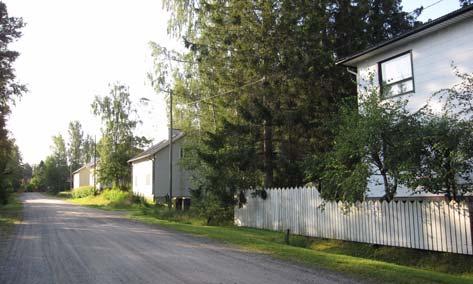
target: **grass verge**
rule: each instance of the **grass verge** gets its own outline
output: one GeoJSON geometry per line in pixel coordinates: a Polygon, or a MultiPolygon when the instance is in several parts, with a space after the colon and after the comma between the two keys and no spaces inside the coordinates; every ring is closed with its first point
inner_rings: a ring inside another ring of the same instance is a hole
{"type": "Polygon", "coordinates": [[[430,270],[406,266],[388,262],[334,253],[284,244],[284,233],[247,228],[206,226],[179,223],[158,219],[153,216],[146,215],[134,212],[130,218],[150,224],[155,224],[183,232],[206,237],[220,241],[224,243],[235,245],[247,250],[265,253],[278,258],[314,267],[320,267],[331,270],[346,273],[362,279],[371,279],[385,283],[473,283],[473,275],[469,274],[456,275],[430,270]]]}
{"type": "Polygon", "coordinates": [[[8,204],[4,205],[0,205],[0,236],[2,239],[9,234],[12,230],[15,224],[18,224],[21,220],[21,215],[22,205],[19,201],[16,194],[10,194],[8,204]]]}
{"type": "Polygon", "coordinates": [[[91,207],[109,210],[128,210],[130,218],[149,224],[153,224],[179,231],[209,238],[228,244],[235,245],[245,250],[263,253],[282,259],[314,267],[319,267],[348,274],[361,279],[371,279],[376,282],[389,283],[473,283],[473,257],[469,256],[381,246],[373,246],[368,244],[311,238],[299,236],[291,236],[289,245],[284,243],[284,234],[280,232],[230,226],[205,226],[205,221],[192,211],[177,212],[157,207],[147,207],[139,204],[129,203],[114,203],[100,195],[76,199],[68,199],[74,203],[91,207]]]}

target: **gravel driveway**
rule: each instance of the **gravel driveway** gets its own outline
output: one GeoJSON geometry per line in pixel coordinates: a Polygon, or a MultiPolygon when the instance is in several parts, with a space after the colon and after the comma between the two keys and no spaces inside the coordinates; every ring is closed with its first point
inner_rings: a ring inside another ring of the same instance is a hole
{"type": "Polygon", "coordinates": [[[115,212],[110,212],[73,205],[60,200],[36,193],[26,193],[22,195],[24,207],[22,224],[18,225],[14,236],[6,244],[6,255],[0,259],[0,284],[41,283],[168,283],[262,283],[355,283],[352,279],[324,270],[310,269],[274,259],[264,255],[246,252],[200,237],[192,236],[138,223],[124,218],[122,214],[115,212]]]}

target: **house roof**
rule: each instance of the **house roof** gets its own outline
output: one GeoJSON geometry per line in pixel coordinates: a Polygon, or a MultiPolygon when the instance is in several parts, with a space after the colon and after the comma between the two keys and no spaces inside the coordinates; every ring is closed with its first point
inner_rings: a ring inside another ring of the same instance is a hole
{"type": "Polygon", "coordinates": [[[454,11],[436,19],[430,21],[398,36],[380,43],[369,48],[344,58],[336,62],[337,65],[341,65],[354,67],[359,62],[373,55],[378,54],[393,47],[398,46],[417,38],[444,28],[451,25],[473,16],[473,5],[470,5],[454,11]]]}
{"type": "Polygon", "coordinates": [[[94,168],[95,166],[95,162],[90,162],[86,164],[85,164],[81,167],[73,172],[72,174],[78,173],[80,171],[85,168],[94,168]]]}
{"type": "MultiPolygon", "coordinates": [[[[139,154],[128,161],[128,163],[132,163],[141,160],[147,159],[153,156],[160,151],[164,149],[169,145],[169,141],[167,140],[163,140],[153,145],[149,148],[139,154]]],[[[173,133],[172,141],[175,142],[183,137],[184,137],[184,132],[175,129],[174,128],[173,133]]]]}

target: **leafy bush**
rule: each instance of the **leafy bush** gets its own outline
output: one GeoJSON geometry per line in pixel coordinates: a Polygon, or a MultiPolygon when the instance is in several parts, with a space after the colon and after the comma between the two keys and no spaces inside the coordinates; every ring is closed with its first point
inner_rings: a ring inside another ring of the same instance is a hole
{"type": "Polygon", "coordinates": [[[143,214],[152,216],[158,219],[187,224],[200,225],[207,225],[207,220],[201,217],[198,208],[193,208],[189,210],[170,210],[167,207],[157,204],[155,206],[141,207],[142,213],[143,214]]]}
{"type": "Polygon", "coordinates": [[[83,198],[95,195],[95,191],[93,187],[88,186],[84,186],[73,190],[71,193],[72,198],[76,199],[79,198],[83,198]]]}
{"type": "Polygon", "coordinates": [[[140,206],[146,207],[150,207],[151,204],[153,204],[155,203],[151,200],[146,198],[146,197],[139,195],[137,195],[133,194],[132,199],[132,203],[142,205],[140,206]]]}
{"type": "Polygon", "coordinates": [[[223,204],[215,197],[211,196],[207,196],[197,200],[193,203],[193,207],[195,208],[198,213],[199,217],[206,220],[206,225],[229,225],[233,223],[234,212],[233,210],[234,206],[223,204]]]}
{"type": "Polygon", "coordinates": [[[107,200],[111,203],[116,205],[119,204],[131,203],[132,199],[132,195],[131,193],[127,191],[123,191],[117,188],[111,188],[113,189],[108,189],[104,190],[101,194],[102,197],[107,200]]]}

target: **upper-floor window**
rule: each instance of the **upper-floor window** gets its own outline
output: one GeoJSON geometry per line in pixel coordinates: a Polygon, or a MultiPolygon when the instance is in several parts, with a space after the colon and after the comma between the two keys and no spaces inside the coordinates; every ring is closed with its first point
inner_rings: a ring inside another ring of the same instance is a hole
{"type": "Polygon", "coordinates": [[[412,63],[412,54],[409,50],[409,52],[403,53],[390,58],[383,61],[379,62],[379,78],[381,90],[382,95],[386,97],[400,95],[412,92],[414,92],[414,81],[412,63]]]}

